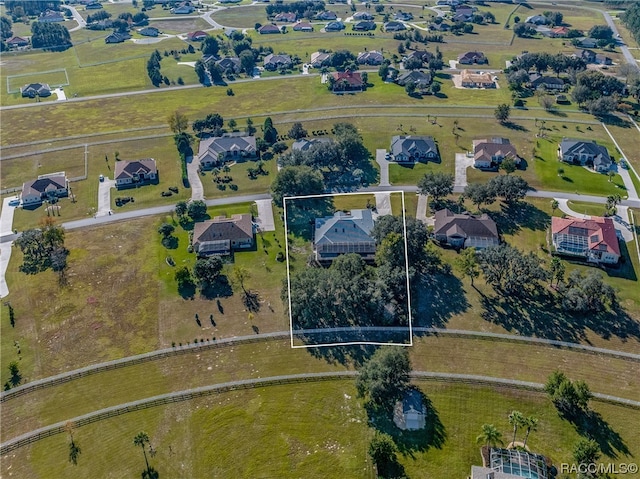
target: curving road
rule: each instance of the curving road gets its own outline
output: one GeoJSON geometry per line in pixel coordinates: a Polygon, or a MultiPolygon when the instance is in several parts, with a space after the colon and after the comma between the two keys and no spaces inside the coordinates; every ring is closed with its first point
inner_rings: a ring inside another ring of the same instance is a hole
{"type": "Polygon", "coordinates": [[[63,4],[59,6],[61,7],[71,11],[73,18],[78,24],[79,25],[71,29],[69,29],[69,32],[72,32],[80,30],[86,27],[86,22],[82,16],[80,14],[75,7],[63,4]]]}

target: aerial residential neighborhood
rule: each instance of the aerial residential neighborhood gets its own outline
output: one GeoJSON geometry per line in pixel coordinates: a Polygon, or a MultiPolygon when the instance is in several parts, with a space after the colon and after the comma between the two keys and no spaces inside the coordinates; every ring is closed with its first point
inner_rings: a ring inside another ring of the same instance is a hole
{"type": "Polygon", "coordinates": [[[133,477],[154,478],[427,478],[508,479],[639,478],[640,432],[640,4],[632,0],[406,0],[6,0],[0,3],[0,428],[0,478],[133,477]]]}

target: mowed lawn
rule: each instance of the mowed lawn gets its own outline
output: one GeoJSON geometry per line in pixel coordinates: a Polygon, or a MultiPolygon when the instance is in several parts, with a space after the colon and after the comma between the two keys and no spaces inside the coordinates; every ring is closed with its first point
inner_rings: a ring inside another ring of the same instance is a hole
{"type": "MultiPolygon", "coordinates": [[[[146,431],[156,452],[149,460],[162,477],[272,477],[375,478],[374,467],[367,453],[369,442],[375,432],[350,380],[267,387],[219,394],[186,402],[139,411],[74,429],[74,439],[82,451],[76,467],[68,462],[68,436],[60,434],[14,451],[2,464],[3,476],[10,472],[23,477],[37,478],[88,475],[111,478],[139,475],[146,466],[140,450],[131,443],[139,431],[146,431]]],[[[570,424],[560,419],[550,402],[543,394],[485,387],[418,381],[417,385],[430,401],[431,432],[417,433],[414,441],[405,440],[394,430],[401,452],[398,459],[408,477],[440,478],[447,477],[465,477],[472,465],[481,465],[481,459],[476,439],[483,424],[493,423],[508,441],[512,438],[507,416],[514,409],[539,418],[538,430],[531,433],[528,444],[532,451],[547,455],[556,466],[563,462],[570,462],[572,446],[581,437],[570,424]]],[[[619,406],[595,402],[591,405],[613,433],[608,444],[611,457],[604,456],[602,461],[628,462],[639,453],[635,433],[637,411],[619,406]]]]}

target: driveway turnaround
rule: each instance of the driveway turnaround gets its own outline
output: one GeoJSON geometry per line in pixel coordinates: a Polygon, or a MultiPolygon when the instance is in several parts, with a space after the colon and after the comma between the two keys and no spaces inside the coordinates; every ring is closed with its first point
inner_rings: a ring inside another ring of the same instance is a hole
{"type": "Polygon", "coordinates": [[[99,182],[98,198],[98,209],[95,216],[97,217],[109,215],[111,212],[112,214],[110,199],[110,191],[112,187],[115,187],[115,180],[112,180],[105,176],[104,181],[99,182]]]}
{"type": "Polygon", "coordinates": [[[389,161],[385,159],[385,155],[387,154],[387,150],[383,149],[376,149],[376,161],[380,166],[380,179],[379,186],[390,186],[389,179],[389,161]]]}
{"type": "Polygon", "coordinates": [[[272,201],[269,199],[264,200],[256,200],[255,202],[257,206],[258,212],[258,217],[257,222],[261,231],[274,231],[276,230],[274,221],[272,205],[272,201]]]}

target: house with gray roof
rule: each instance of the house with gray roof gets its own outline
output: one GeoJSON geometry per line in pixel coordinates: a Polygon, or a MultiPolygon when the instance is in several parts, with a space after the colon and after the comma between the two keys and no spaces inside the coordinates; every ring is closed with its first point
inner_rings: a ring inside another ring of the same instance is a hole
{"type": "Polygon", "coordinates": [[[400,21],[410,21],[414,18],[412,12],[407,12],[399,11],[394,14],[394,19],[400,21]]]}
{"type": "Polygon", "coordinates": [[[24,206],[33,206],[41,204],[44,201],[68,196],[68,181],[64,172],[41,175],[35,180],[24,182],[21,194],[21,201],[24,206]]]}
{"type": "Polygon", "coordinates": [[[557,91],[563,91],[565,88],[565,83],[563,79],[557,77],[534,74],[531,74],[529,83],[531,88],[536,89],[542,87],[548,90],[557,91]]]}
{"type": "Polygon", "coordinates": [[[303,138],[295,141],[292,145],[292,150],[306,151],[316,146],[320,145],[324,143],[329,143],[333,141],[329,138],[303,138]]]}
{"type": "Polygon", "coordinates": [[[376,28],[376,23],[372,21],[368,21],[364,20],[366,21],[361,21],[353,25],[352,29],[355,31],[366,31],[375,30],[376,28]]]}
{"type": "Polygon", "coordinates": [[[316,260],[322,263],[330,263],[342,254],[355,253],[359,255],[366,261],[375,261],[376,243],[371,234],[374,224],[372,213],[370,209],[359,209],[348,212],[338,211],[332,216],[321,218],[315,218],[314,249],[316,260]]]}
{"type": "Polygon", "coordinates": [[[446,208],[436,212],[434,216],[435,219],[433,232],[434,238],[442,244],[446,244],[455,248],[485,248],[499,245],[500,241],[496,223],[486,214],[479,216],[475,216],[467,213],[461,214],[455,214],[446,208]]]}
{"type": "Polygon", "coordinates": [[[194,223],[192,245],[194,250],[198,256],[221,255],[228,255],[235,250],[252,248],[254,241],[254,229],[251,214],[236,214],[229,218],[223,216],[219,216],[207,221],[194,223]]]}
{"type": "Polygon", "coordinates": [[[31,83],[33,84],[28,84],[21,88],[21,93],[22,97],[36,98],[36,96],[43,97],[47,97],[51,95],[51,89],[49,85],[45,83],[31,83]]]}
{"type": "Polygon", "coordinates": [[[548,23],[548,19],[545,16],[541,15],[534,15],[526,18],[525,23],[527,23],[535,25],[545,25],[548,23]]]}
{"type": "Polygon", "coordinates": [[[327,24],[324,29],[328,32],[331,31],[340,31],[346,28],[343,22],[339,21],[332,21],[327,24]]]}
{"type": "Polygon", "coordinates": [[[160,32],[158,28],[152,26],[148,26],[139,30],[140,35],[153,37],[157,37],[158,36],[160,32]]]}
{"type": "Polygon", "coordinates": [[[331,11],[323,11],[319,13],[315,16],[316,21],[317,20],[321,20],[325,21],[332,20],[337,20],[337,15],[335,12],[331,11]]]}
{"type": "Polygon", "coordinates": [[[353,20],[359,20],[357,21],[364,20],[373,20],[374,18],[373,14],[370,13],[365,11],[360,11],[353,14],[353,20]]]}
{"type": "Polygon", "coordinates": [[[42,12],[38,18],[38,22],[44,22],[48,23],[57,22],[64,22],[65,19],[62,13],[57,11],[51,10],[47,10],[44,12],[42,12]]]}
{"type": "Polygon", "coordinates": [[[331,57],[331,53],[321,52],[318,51],[311,54],[310,59],[310,64],[315,68],[319,68],[328,65],[330,61],[331,57]]]}
{"type": "Polygon", "coordinates": [[[423,72],[418,70],[411,70],[413,71],[406,72],[401,75],[397,77],[396,82],[399,85],[404,86],[409,83],[413,83],[416,87],[417,90],[423,90],[429,87],[432,82],[432,78],[430,73],[423,72]]]}
{"type": "Polygon", "coordinates": [[[241,60],[237,57],[225,57],[215,62],[221,69],[224,72],[230,71],[233,73],[240,73],[241,69],[241,60]]]}
{"type": "Polygon", "coordinates": [[[611,168],[612,161],[607,150],[604,146],[598,144],[594,141],[588,141],[564,138],[559,145],[557,152],[560,161],[592,167],[596,172],[606,173],[611,168]]]}
{"type": "Polygon", "coordinates": [[[130,161],[117,161],[115,165],[115,171],[114,176],[116,183],[116,188],[121,189],[141,186],[145,184],[157,183],[158,179],[158,172],[155,160],[151,158],[146,159],[130,161]]]}
{"type": "Polygon", "coordinates": [[[240,162],[257,158],[258,153],[254,136],[242,136],[228,135],[230,136],[215,137],[204,139],[200,142],[198,154],[198,159],[201,169],[211,169],[230,161],[240,162]]]}
{"type": "Polygon", "coordinates": [[[264,57],[264,68],[268,70],[272,71],[276,70],[280,68],[290,68],[292,65],[292,60],[289,55],[279,54],[270,54],[264,57]]]}
{"type": "Polygon", "coordinates": [[[382,53],[375,50],[359,52],[357,56],[357,64],[376,65],[381,65],[384,59],[382,53]]]}
{"type": "Polygon", "coordinates": [[[386,32],[390,32],[406,30],[406,26],[403,22],[397,21],[390,21],[385,23],[384,24],[384,31],[386,32]]]}
{"type": "Polygon", "coordinates": [[[391,157],[393,161],[401,163],[410,163],[429,160],[438,161],[439,159],[438,148],[432,136],[411,136],[397,135],[392,137],[390,148],[391,157]]]}

